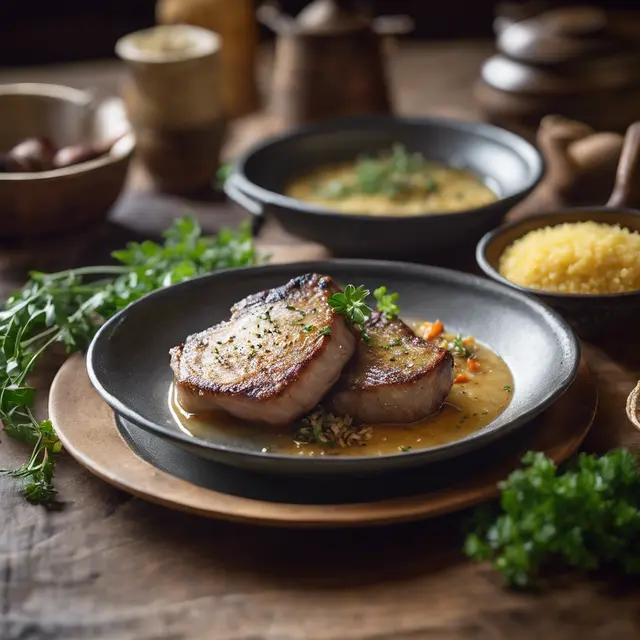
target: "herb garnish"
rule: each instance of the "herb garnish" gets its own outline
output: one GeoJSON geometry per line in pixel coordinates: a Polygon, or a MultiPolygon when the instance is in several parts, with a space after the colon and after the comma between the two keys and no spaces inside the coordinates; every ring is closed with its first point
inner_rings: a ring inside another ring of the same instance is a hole
{"type": "Polygon", "coordinates": [[[328,303],[332,307],[334,312],[343,315],[349,319],[352,323],[357,325],[361,330],[363,339],[369,343],[369,337],[364,326],[367,318],[371,315],[372,311],[365,301],[370,291],[362,286],[356,287],[350,284],[345,287],[343,292],[334,294],[329,298],[328,303]]]}
{"type": "Polygon", "coordinates": [[[397,337],[389,343],[385,345],[383,345],[384,350],[389,350],[396,346],[401,346],[402,342],[400,338],[398,337],[397,337]]]}
{"type": "Polygon", "coordinates": [[[463,339],[461,334],[456,335],[450,343],[449,341],[448,348],[452,354],[457,355],[464,357],[469,357],[472,355],[472,351],[467,348],[464,344],[463,339]]]}
{"type": "Polygon", "coordinates": [[[316,193],[322,197],[331,198],[341,198],[356,194],[373,195],[379,194],[394,199],[403,197],[414,191],[418,193],[430,193],[437,190],[437,184],[434,178],[426,172],[427,164],[422,154],[409,152],[402,144],[394,144],[390,154],[381,154],[376,157],[363,155],[356,163],[353,177],[348,180],[341,180],[333,179],[324,183],[320,182],[313,187],[316,193]]]}
{"type": "Polygon", "coordinates": [[[36,390],[27,384],[26,379],[35,369],[41,357],[56,343],[63,343],[68,353],[84,350],[99,327],[106,319],[149,292],[211,271],[255,263],[255,255],[250,229],[247,224],[237,231],[223,230],[215,237],[202,237],[200,226],[194,218],[178,219],[165,233],[163,246],[150,241],[129,244],[126,249],[112,253],[119,265],[85,267],[49,274],[33,272],[28,283],[7,300],[0,314],[0,417],[7,435],[32,447],[32,453],[28,462],[18,469],[4,469],[0,472],[25,481],[24,495],[30,502],[45,503],[53,499],[55,492],[53,481],[56,458],[62,447],[50,421],[37,422],[32,411],[36,390]]]}
{"type": "MultiPolygon", "coordinates": [[[[350,284],[344,288],[344,292],[334,294],[328,301],[335,312],[343,315],[360,327],[363,339],[369,344],[370,339],[365,328],[366,319],[371,316],[372,309],[364,302],[371,292],[362,285],[357,287],[350,284]]],[[[399,314],[400,310],[397,304],[398,293],[388,294],[386,287],[382,286],[373,291],[377,302],[377,310],[391,319],[399,314]]]]}
{"type": "Polygon", "coordinates": [[[297,445],[316,444],[328,447],[338,447],[363,446],[372,436],[373,428],[355,424],[349,415],[341,416],[335,416],[318,406],[315,411],[303,419],[302,426],[294,433],[293,440],[297,445]]]}
{"type": "Polygon", "coordinates": [[[330,336],[331,334],[331,327],[327,326],[325,326],[319,330],[319,333],[324,336],[330,336]]]}
{"type": "Polygon", "coordinates": [[[302,316],[300,317],[305,317],[306,313],[306,312],[300,309],[299,309],[292,305],[287,305],[286,308],[288,310],[296,312],[300,314],[302,316]]]}
{"type": "Polygon", "coordinates": [[[401,445],[397,448],[402,452],[407,452],[411,450],[411,446],[401,445]]]}
{"type": "Polygon", "coordinates": [[[399,294],[395,293],[387,294],[387,290],[386,286],[382,286],[374,290],[373,294],[377,301],[377,310],[385,315],[387,318],[392,319],[398,316],[400,312],[400,308],[397,304],[399,294]]]}
{"type": "Polygon", "coordinates": [[[490,560],[511,585],[523,587],[535,584],[540,572],[552,561],[561,561],[574,568],[591,571],[604,566],[617,567],[630,574],[640,573],[640,469],[634,455],[626,449],[617,449],[599,457],[583,453],[562,471],[542,453],[530,452],[523,457],[524,469],[516,470],[500,486],[501,491],[500,514],[494,519],[490,508],[481,509],[477,515],[477,530],[466,538],[465,553],[475,561],[490,560]]]}
{"type": "Polygon", "coordinates": [[[507,392],[510,393],[512,391],[512,387],[510,385],[506,385],[502,388],[507,392]]]}

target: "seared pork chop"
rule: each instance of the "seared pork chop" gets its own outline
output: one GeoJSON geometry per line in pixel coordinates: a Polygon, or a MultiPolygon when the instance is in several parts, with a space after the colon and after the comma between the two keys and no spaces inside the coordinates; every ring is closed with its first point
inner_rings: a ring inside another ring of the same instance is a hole
{"type": "Polygon", "coordinates": [[[355,351],[356,339],[344,317],[333,313],[328,303],[329,298],[341,289],[328,277],[315,274],[294,278],[284,286],[252,295],[237,303],[231,310],[231,318],[200,333],[189,336],[184,344],[171,349],[171,366],[174,371],[178,402],[186,412],[195,413],[222,410],[239,418],[275,424],[286,424],[312,410],[339,378],[343,368],[355,351]]]}
{"type": "Polygon", "coordinates": [[[331,411],[339,415],[350,415],[353,419],[365,423],[411,423],[426,417],[438,411],[452,388],[454,374],[453,369],[453,358],[449,351],[432,345],[419,338],[405,323],[398,319],[389,320],[382,314],[375,312],[367,321],[365,328],[370,337],[369,344],[360,339],[356,355],[345,370],[332,395],[329,405],[331,411]]]}

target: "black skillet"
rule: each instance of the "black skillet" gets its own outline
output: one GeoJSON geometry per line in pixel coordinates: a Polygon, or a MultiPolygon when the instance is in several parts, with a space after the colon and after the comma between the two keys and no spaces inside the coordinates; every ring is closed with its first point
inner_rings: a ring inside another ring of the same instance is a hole
{"type": "Polygon", "coordinates": [[[325,245],[335,257],[358,257],[429,261],[431,254],[463,245],[473,246],[483,234],[501,223],[505,214],[534,188],[543,174],[544,161],[537,149],[521,137],[492,125],[436,118],[407,118],[383,116],[369,116],[327,120],[260,143],[238,159],[224,187],[226,194],[260,221],[271,215],[293,235],[325,245]],[[317,167],[337,162],[356,159],[361,154],[375,154],[394,145],[401,142],[411,151],[422,152],[427,158],[447,165],[469,170],[483,179],[499,195],[499,200],[489,205],[465,211],[400,217],[347,214],[314,205],[283,195],[287,185],[292,179],[317,167]]]}

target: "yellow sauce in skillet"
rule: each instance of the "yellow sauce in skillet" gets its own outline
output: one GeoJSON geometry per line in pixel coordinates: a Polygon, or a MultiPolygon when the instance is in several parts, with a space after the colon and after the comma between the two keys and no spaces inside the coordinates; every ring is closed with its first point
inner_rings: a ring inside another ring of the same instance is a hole
{"type": "Polygon", "coordinates": [[[354,179],[356,163],[350,162],[321,167],[292,181],[284,193],[293,198],[345,213],[375,215],[409,216],[430,213],[444,213],[474,209],[494,202],[499,198],[479,178],[469,171],[457,169],[433,162],[425,162],[422,169],[411,175],[408,187],[405,191],[393,197],[383,192],[370,194],[358,192],[330,195],[333,184],[351,184],[354,179]],[[424,189],[426,178],[434,185],[432,189],[424,189]]]}
{"type": "MultiPolygon", "coordinates": [[[[189,434],[204,440],[248,445],[253,449],[262,449],[274,453],[304,456],[358,456],[387,455],[412,450],[429,448],[455,441],[483,428],[497,418],[509,404],[513,390],[513,378],[507,365],[499,356],[486,346],[473,342],[474,362],[471,368],[480,370],[470,372],[468,358],[454,354],[455,377],[460,381],[455,383],[442,409],[436,414],[411,425],[373,425],[371,438],[364,446],[332,447],[315,444],[296,444],[292,438],[299,424],[276,427],[247,423],[222,414],[187,414],[177,405],[172,388],[169,400],[174,415],[181,429],[189,434]]],[[[427,337],[428,325],[420,321],[408,322],[420,337],[427,337]]],[[[439,344],[452,341],[456,337],[449,334],[441,334],[430,341],[439,344]]]]}

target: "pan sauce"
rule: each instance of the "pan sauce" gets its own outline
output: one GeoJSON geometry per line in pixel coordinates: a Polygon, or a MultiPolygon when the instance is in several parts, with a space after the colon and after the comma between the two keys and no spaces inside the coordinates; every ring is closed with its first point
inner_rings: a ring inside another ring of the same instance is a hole
{"type": "MultiPolygon", "coordinates": [[[[490,349],[480,344],[476,344],[474,351],[482,371],[471,375],[468,382],[454,384],[445,404],[437,414],[411,425],[374,425],[372,438],[364,446],[340,447],[330,447],[313,444],[298,445],[293,440],[293,434],[299,425],[275,427],[247,423],[222,414],[187,414],[178,406],[172,386],[169,397],[169,401],[172,412],[181,429],[187,433],[200,439],[274,453],[307,456],[339,455],[344,456],[368,456],[396,454],[405,451],[430,448],[461,439],[486,426],[498,417],[510,403],[513,387],[513,378],[505,362],[490,349]]],[[[467,368],[467,358],[455,355],[455,375],[466,373],[467,368]]],[[[408,321],[414,329],[423,323],[408,321]]],[[[445,334],[440,338],[453,339],[452,335],[445,334]]]]}
{"type": "Polygon", "coordinates": [[[446,166],[441,164],[428,162],[424,164],[424,170],[417,173],[412,177],[412,189],[401,196],[391,197],[382,193],[368,194],[363,193],[335,196],[324,195],[323,189],[330,188],[332,183],[350,183],[354,179],[356,163],[350,162],[321,167],[292,181],[284,192],[287,196],[345,213],[376,215],[409,216],[427,213],[445,213],[472,209],[492,203],[498,199],[495,193],[471,172],[446,166]],[[427,177],[435,182],[436,189],[428,192],[421,187],[427,177]]]}

